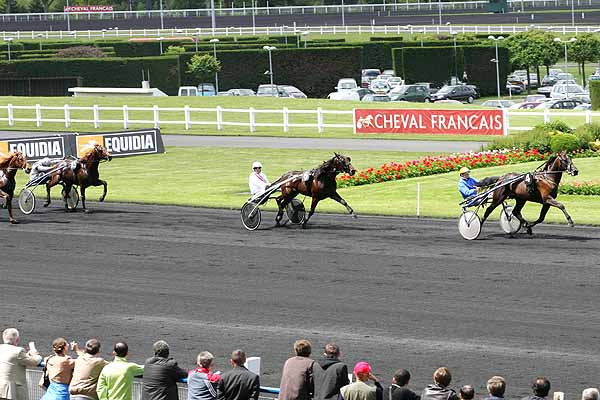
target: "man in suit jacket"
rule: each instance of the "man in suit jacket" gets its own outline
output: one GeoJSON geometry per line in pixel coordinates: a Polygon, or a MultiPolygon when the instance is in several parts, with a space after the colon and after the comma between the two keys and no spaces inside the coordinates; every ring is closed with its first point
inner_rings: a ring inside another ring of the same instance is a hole
{"type": "Polygon", "coordinates": [[[154,357],[148,358],[144,365],[142,400],[179,400],[177,382],[182,379],[187,377],[187,371],[179,367],[177,362],[173,359],[169,358],[170,350],[168,343],[162,339],[153,344],[154,357]]]}
{"type": "Polygon", "coordinates": [[[41,362],[42,358],[37,351],[33,350],[26,352],[24,348],[18,346],[20,339],[18,330],[12,328],[4,330],[2,336],[4,344],[0,345],[0,400],[29,400],[28,389],[26,378],[26,367],[35,367],[41,362]]]}
{"type": "Polygon", "coordinates": [[[259,376],[250,371],[244,367],[246,360],[246,355],[244,351],[239,349],[232,352],[230,363],[233,369],[223,374],[219,382],[218,389],[218,396],[219,400],[258,400],[260,389],[260,383],[259,376]]]}

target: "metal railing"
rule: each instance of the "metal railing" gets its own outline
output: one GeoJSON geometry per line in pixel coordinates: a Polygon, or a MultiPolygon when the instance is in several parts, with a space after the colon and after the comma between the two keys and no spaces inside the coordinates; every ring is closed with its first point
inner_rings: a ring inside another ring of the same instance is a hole
{"type": "MultiPolygon", "coordinates": [[[[99,130],[105,125],[119,125],[124,129],[130,129],[132,125],[145,126],[151,125],[157,129],[168,125],[182,127],[186,130],[190,130],[197,126],[209,126],[221,131],[229,127],[247,127],[250,133],[254,133],[260,127],[279,128],[286,134],[292,128],[301,128],[316,129],[320,133],[324,133],[327,129],[338,128],[350,131],[354,131],[353,110],[326,110],[320,107],[310,110],[292,109],[285,107],[278,109],[263,109],[247,108],[229,109],[218,106],[213,108],[194,108],[189,106],[168,108],[155,105],[151,107],[131,107],[127,105],[120,107],[103,107],[96,105],[90,107],[72,106],[66,104],[62,106],[45,106],[38,104],[31,106],[19,106],[9,104],[0,106],[0,110],[5,110],[4,115],[0,114],[0,122],[7,122],[9,127],[18,127],[24,123],[34,123],[37,128],[53,124],[60,124],[69,129],[74,124],[88,124],[99,130]],[[79,114],[78,118],[72,118],[73,111],[79,114]],[[110,115],[101,119],[101,113],[110,115]],[[131,117],[131,113],[136,113],[136,118],[131,117]]],[[[595,117],[600,119],[600,112],[584,111],[555,111],[546,109],[542,111],[523,111],[507,110],[508,129],[514,131],[532,129],[537,123],[529,117],[538,117],[539,122],[549,123],[554,116],[572,121],[574,117],[579,123],[591,123],[595,117]]]]}

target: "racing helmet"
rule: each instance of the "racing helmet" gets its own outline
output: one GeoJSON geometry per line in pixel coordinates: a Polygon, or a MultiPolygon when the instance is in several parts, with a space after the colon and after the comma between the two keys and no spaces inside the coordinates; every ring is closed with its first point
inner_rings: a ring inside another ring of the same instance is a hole
{"type": "Polygon", "coordinates": [[[459,171],[459,175],[461,175],[465,173],[470,173],[470,169],[466,167],[462,167],[459,171]]]}
{"type": "Polygon", "coordinates": [[[258,168],[262,168],[262,164],[260,162],[256,161],[252,163],[252,169],[258,168]]]}

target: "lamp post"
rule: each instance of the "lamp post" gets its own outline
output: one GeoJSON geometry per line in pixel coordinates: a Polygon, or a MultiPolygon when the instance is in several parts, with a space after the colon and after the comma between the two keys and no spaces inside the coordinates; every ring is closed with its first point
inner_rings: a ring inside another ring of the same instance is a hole
{"type": "Polygon", "coordinates": [[[69,31],[71,30],[70,23],[70,13],[69,0],[66,0],[66,13],[67,27],[67,31],[69,31]]]}
{"type": "Polygon", "coordinates": [[[214,34],[214,30],[216,29],[216,25],[215,6],[215,1],[213,0],[211,0],[211,24],[213,32],[214,34]]]}
{"type": "Polygon", "coordinates": [[[269,69],[268,73],[270,77],[270,82],[273,93],[273,97],[277,97],[276,89],[275,88],[273,82],[273,77],[272,56],[272,51],[277,49],[276,48],[275,46],[269,46],[267,45],[262,48],[268,52],[269,60],[269,69]]]}
{"type": "Polygon", "coordinates": [[[45,36],[43,35],[45,34],[39,33],[36,35],[39,39],[39,50],[42,51],[42,38],[45,36]]]}
{"type": "MultiPolygon", "coordinates": [[[[163,7],[163,2],[164,1],[160,0],[159,4],[160,10],[160,25],[162,31],[164,28],[164,24],[163,7]]],[[[162,55],[162,52],[161,53],[162,55]]]]}
{"type": "Polygon", "coordinates": [[[495,62],[496,66],[497,89],[497,94],[499,100],[500,98],[500,83],[499,66],[498,45],[498,41],[502,40],[505,38],[502,36],[495,37],[491,35],[487,38],[495,42],[495,59],[494,59],[490,61],[495,62]]]}
{"type": "Polygon", "coordinates": [[[439,0],[438,3],[439,19],[439,25],[442,25],[442,4],[441,0],[439,0]]]}
{"type": "Polygon", "coordinates": [[[161,36],[161,37],[158,38],[160,51],[160,55],[164,54],[163,53],[163,40],[165,40],[165,38],[161,36]]]}
{"type": "MultiPolygon", "coordinates": [[[[564,58],[565,62],[564,64],[565,68],[565,72],[567,72],[568,64],[568,56],[567,47],[568,43],[573,43],[577,41],[577,39],[576,38],[572,38],[568,40],[564,40],[564,41],[559,38],[555,38],[553,42],[559,43],[563,43],[564,45],[564,58]]],[[[569,85],[567,82],[566,87],[566,97],[569,98],[569,85]]]]}
{"type": "Polygon", "coordinates": [[[8,57],[8,61],[11,61],[11,50],[10,45],[13,40],[13,38],[11,37],[9,37],[4,40],[7,42],[7,49],[8,57]]]}
{"type": "Polygon", "coordinates": [[[341,0],[341,14],[342,26],[345,26],[345,13],[344,4],[344,0],[341,0]]]}
{"type": "Polygon", "coordinates": [[[454,70],[455,74],[454,75],[456,80],[458,80],[458,76],[457,59],[457,36],[458,32],[454,31],[452,31],[450,32],[453,37],[454,55],[454,66],[455,66],[454,70]]]}
{"type": "MultiPolygon", "coordinates": [[[[219,40],[218,38],[214,38],[209,41],[211,43],[213,43],[213,54],[216,61],[217,59],[216,47],[219,40]]],[[[215,89],[218,95],[219,90],[218,75],[218,71],[215,71],[215,89]]]]}

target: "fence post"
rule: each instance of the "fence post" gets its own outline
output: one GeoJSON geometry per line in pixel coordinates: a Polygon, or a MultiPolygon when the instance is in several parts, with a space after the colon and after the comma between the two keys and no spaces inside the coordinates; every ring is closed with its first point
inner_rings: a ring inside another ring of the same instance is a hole
{"type": "Polygon", "coordinates": [[[190,130],[191,128],[190,111],[190,107],[187,105],[185,105],[184,108],[185,130],[190,130]]]}
{"type": "Polygon", "coordinates": [[[36,125],[37,127],[41,127],[42,125],[42,111],[40,103],[35,105],[36,115],[36,125]]]}
{"type": "Polygon", "coordinates": [[[509,134],[510,121],[509,116],[510,115],[508,110],[507,109],[503,109],[504,129],[503,135],[506,136],[509,134]]]}
{"type": "Polygon", "coordinates": [[[323,116],[322,109],[323,108],[319,107],[317,109],[317,121],[318,133],[323,133],[323,116]]]}
{"type": "Polygon", "coordinates": [[[222,122],[222,108],[221,106],[217,106],[216,109],[217,130],[221,131],[223,129],[222,122]]]}
{"type": "Polygon", "coordinates": [[[129,114],[128,107],[127,105],[123,105],[123,127],[125,130],[129,129],[129,114]]]}
{"type": "Polygon", "coordinates": [[[289,128],[289,118],[288,109],[289,108],[285,107],[283,109],[283,132],[286,133],[288,132],[289,128]]]}
{"type": "Polygon", "coordinates": [[[159,113],[159,109],[158,105],[154,105],[153,108],[154,123],[154,127],[155,129],[159,129],[160,125],[159,113]]]}
{"type": "Polygon", "coordinates": [[[548,109],[544,109],[544,114],[543,119],[544,117],[544,123],[549,123],[550,121],[550,114],[548,109]]]}
{"type": "Polygon", "coordinates": [[[12,104],[8,104],[7,107],[8,118],[8,122],[9,126],[14,126],[14,113],[13,106],[12,104]]]}
{"type": "Polygon", "coordinates": [[[586,110],[586,124],[591,124],[592,122],[592,114],[591,110],[586,110]]]}
{"type": "Polygon", "coordinates": [[[93,105],[93,110],[94,128],[96,129],[100,128],[99,115],[99,106],[97,105],[93,105]]]}
{"type": "Polygon", "coordinates": [[[255,122],[255,109],[252,107],[250,107],[249,110],[249,124],[250,132],[253,133],[256,131],[255,122]]]}
{"type": "Polygon", "coordinates": [[[68,128],[70,127],[70,109],[68,104],[65,104],[64,107],[64,117],[65,127],[68,128]]]}

